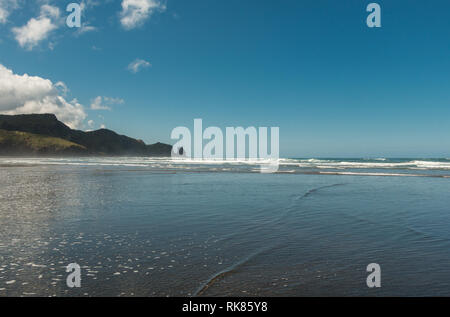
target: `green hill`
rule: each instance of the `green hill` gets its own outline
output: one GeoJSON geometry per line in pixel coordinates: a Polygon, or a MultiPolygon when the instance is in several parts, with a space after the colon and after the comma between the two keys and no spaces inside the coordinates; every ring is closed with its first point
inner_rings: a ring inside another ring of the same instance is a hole
{"type": "Polygon", "coordinates": [[[88,154],[88,150],[85,147],[69,141],[59,138],[52,137],[17,131],[8,131],[0,129],[0,149],[2,155],[22,155],[26,154],[42,155],[84,155],[88,154]]]}
{"type": "MultiPolygon", "coordinates": [[[[119,155],[142,156],[171,156],[172,145],[158,143],[151,145],[147,145],[142,141],[118,134],[111,130],[103,129],[88,132],[77,130],[73,130],[57,119],[55,115],[51,114],[30,114],[28,115],[0,115],[0,129],[8,131],[19,131],[41,136],[46,136],[68,141],[65,145],[71,144],[81,146],[86,153],[93,155],[110,155],[115,156],[119,155]]],[[[6,153],[6,146],[0,144],[0,156],[6,153]]],[[[14,151],[10,144],[8,151],[14,151]]],[[[61,148],[55,148],[60,155],[61,148]]],[[[75,152],[81,148],[73,148],[75,152]]],[[[51,148],[49,148],[48,153],[51,153],[51,148]]],[[[41,153],[39,149],[37,153],[41,153]]],[[[31,143],[36,143],[36,140],[31,143]]]]}

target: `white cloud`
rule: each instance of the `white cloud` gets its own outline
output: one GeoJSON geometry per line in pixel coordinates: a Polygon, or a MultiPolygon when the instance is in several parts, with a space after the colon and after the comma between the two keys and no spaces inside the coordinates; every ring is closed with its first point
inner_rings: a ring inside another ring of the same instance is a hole
{"type": "Polygon", "coordinates": [[[140,71],[141,69],[146,68],[151,66],[151,64],[149,62],[142,59],[136,59],[136,60],[129,64],[127,69],[133,73],[136,73],[140,71]]]}
{"type": "MultiPolygon", "coordinates": [[[[91,15],[87,15],[86,12],[102,4],[98,1],[90,0],[83,0],[80,4],[82,15],[82,21],[86,21],[91,15]]],[[[93,26],[88,22],[83,22],[81,26],[75,33],[75,36],[79,36],[86,33],[96,31],[98,31],[98,27],[94,26],[93,26]]]]}
{"type": "Polygon", "coordinates": [[[75,34],[77,36],[79,36],[86,33],[96,31],[99,29],[97,27],[86,24],[82,24],[80,28],[79,27],[75,34]]]}
{"type": "Polygon", "coordinates": [[[108,97],[104,97],[105,101],[111,104],[123,104],[124,102],[124,100],[120,98],[114,98],[108,97]]]}
{"type": "Polygon", "coordinates": [[[88,9],[101,5],[101,3],[100,1],[90,0],[85,0],[81,1],[80,5],[82,9],[83,12],[85,10],[83,9],[88,9]]]}
{"type": "Polygon", "coordinates": [[[55,114],[57,118],[72,128],[79,128],[86,116],[83,106],[75,99],[71,101],[67,101],[60,93],[61,89],[67,91],[66,86],[60,82],[53,84],[50,80],[35,76],[13,74],[13,71],[0,64],[0,114],[10,114],[8,115],[38,113],[36,114],[51,113],[55,114]]]}
{"type": "Polygon", "coordinates": [[[60,15],[60,11],[58,7],[53,6],[46,4],[45,4],[41,6],[41,16],[48,17],[55,19],[58,19],[60,15]]]}
{"type": "Polygon", "coordinates": [[[57,87],[59,91],[63,96],[66,96],[69,90],[68,89],[68,88],[64,82],[58,81],[60,82],[58,82],[54,85],[56,89],[57,87]]]}
{"type": "Polygon", "coordinates": [[[20,46],[25,47],[30,50],[42,40],[46,38],[49,33],[56,28],[49,18],[41,18],[37,19],[33,18],[24,26],[19,28],[13,28],[13,31],[18,42],[20,46]]]}
{"type": "Polygon", "coordinates": [[[115,104],[123,104],[124,100],[119,98],[115,98],[98,96],[92,101],[90,108],[93,110],[111,110],[111,106],[115,104]]]}
{"type": "Polygon", "coordinates": [[[122,10],[120,14],[120,21],[123,27],[128,30],[132,29],[141,25],[156,11],[166,11],[166,6],[159,0],[122,0],[122,10]]]}
{"type": "Polygon", "coordinates": [[[9,16],[12,11],[18,8],[18,1],[16,0],[0,0],[0,24],[3,24],[7,22],[9,16]]]}
{"type": "Polygon", "coordinates": [[[102,104],[102,98],[103,97],[99,96],[92,101],[91,106],[90,106],[92,110],[111,110],[111,108],[102,104]]]}
{"type": "Polygon", "coordinates": [[[0,7],[0,23],[6,23],[8,15],[9,15],[9,12],[4,8],[0,7]]]}
{"type": "Polygon", "coordinates": [[[14,27],[12,30],[20,46],[30,50],[35,46],[41,41],[47,38],[51,32],[57,28],[59,23],[60,17],[60,11],[57,7],[46,4],[41,6],[41,12],[39,17],[30,19],[27,24],[21,27],[14,27]]]}

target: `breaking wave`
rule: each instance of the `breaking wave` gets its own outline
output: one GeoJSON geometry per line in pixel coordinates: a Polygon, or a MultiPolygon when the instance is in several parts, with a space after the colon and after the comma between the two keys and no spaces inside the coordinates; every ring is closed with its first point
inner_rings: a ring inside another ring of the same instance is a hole
{"type": "Polygon", "coordinates": [[[103,169],[112,168],[127,168],[151,171],[180,172],[223,172],[246,173],[258,173],[264,165],[276,163],[278,167],[278,173],[289,174],[345,175],[362,176],[410,176],[442,177],[446,178],[450,177],[450,159],[390,159],[386,158],[342,159],[327,158],[323,159],[311,158],[302,159],[298,158],[284,158],[276,160],[204,160],[161,158],[139,157],[85,157],[83,158],[0,158],[1,167],[22,167],[39,165],[62,166],[76,166],[91,167],[103,169]]]}

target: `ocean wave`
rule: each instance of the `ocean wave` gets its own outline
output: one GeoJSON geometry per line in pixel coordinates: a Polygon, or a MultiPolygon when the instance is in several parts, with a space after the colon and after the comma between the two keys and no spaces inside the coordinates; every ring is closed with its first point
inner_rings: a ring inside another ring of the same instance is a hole
{"type": "Polygon", "coordinates": [[[314,159],[312,160],[299,160],[295,163],[291,161],[286,163],[281,160],[280,165],[296,165],[302,168],[339,169],[427,169],[431,170],[435,169],[442,170],[450,170],[450,162],[434,161],[413,160],[401,162],[393,162],[386,159],[382,162],[381,159],[374,159],[371,161],[360,160],[362,161],[356,161],[320,160],[314,159]]]}
{"type": "Polygon", "coordinates": [[[279,164],[279,172],[288,173],[301,173],[305,171],[319,171],[330,170],[338,172],[357,172],[363,170],[370,174],[379,173],[379,170],[391,170],[390,175],[395,175],[395,170],[402,171],[409,170],[410,176],[415,171],[425,171],[428,173],[432,173],[436,171],[450,171],[450,162],[444,159],[387,159],[383,158],[371,159],[326,159],[308,158],[304,159],[292,158],[283,158],[276,160],[249,159],[231,160],[216,159],[202,160],[176,158],[124,157],[91,157],[87,158],[0,158],[0,165],[6,166],[60,165],[94,167],[121,167],[140,168],[156,170],[172,170],[181,171],[185,170],[216,171],[236,171],[259,172],[261,167],[270,164],[279,164]]]}

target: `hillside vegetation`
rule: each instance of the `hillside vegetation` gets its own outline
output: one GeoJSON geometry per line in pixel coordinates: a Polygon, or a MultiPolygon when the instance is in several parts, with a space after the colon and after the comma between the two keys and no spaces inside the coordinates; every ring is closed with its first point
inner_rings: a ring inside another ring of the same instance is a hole
{"type": "Polygon", "coordinates": [[[91,155],[132,156],[171,156],[172,146],[167,144],[159,143],[147,145],[142,141],[122,135],[110,130],[104,129],[86,132],[72,129],[56,118],[55,114],[31,114],[27,115],[0,115],[0,130],[12,131],[18,131],[41,136],[50,137],[54,139],[31,137],[25,140],[23,135],[13,143],[11,140],[8,146],[0,144],[0,155],[4,154],[8,151],[31,150],[35,153],[52,153],[52,149],[58,151],[53,154],[60,154],[66,151],[75,151],[72,153],[87,153],[91,155]]]}
{"type": "Polygon", "coordinates": [[[61,155],[77,154],[79,155],[88,153],[86,147],[77,144],[60,138],[53,137],[17,131],[8,131],[0,129],[0,154],[5,155],[12,155],[33,154],[40,155],[47,154],[54,155],[52,154],[61,155]]]}

